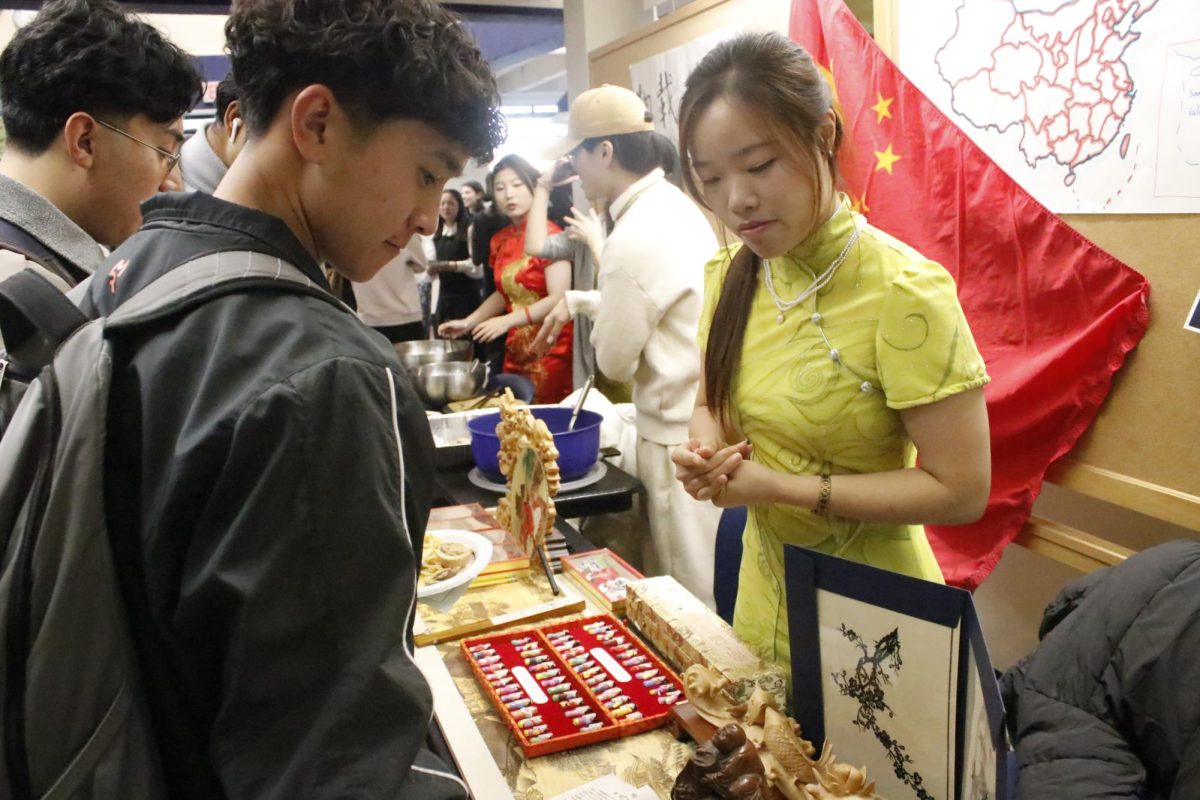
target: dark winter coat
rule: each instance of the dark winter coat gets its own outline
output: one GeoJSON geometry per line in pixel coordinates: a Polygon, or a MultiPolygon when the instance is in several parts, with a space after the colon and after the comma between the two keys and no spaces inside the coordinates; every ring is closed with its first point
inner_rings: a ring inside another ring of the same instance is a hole
{"type": "MultiPolygon", "coordinates": [[[[388,343],[350,313],[314,296],[266,289],[222,295],[114,341],[105,482],[108,527],[171,798],[459,798],[465,789],[424,746],[432,709],[431,691],[413,661],[412,629],[417,571],[432,489],[432,442],[425,416],[388,343]]],[[[145,206],[145,226],[109,257],[88,294],[91,315],[106,315],[154,278],[205,253],[253,250],[293,264],[318,287],[327,287],[320,267],[279,219],[204,195],[164,195],[145,206]]]]}
{"type": "Polygon", "coordinates": [[[1041,644],[1031,656],[1005,674],[1002,682],[1010,726],[1020,761],[1020,797],[1024,800],[1066,800],[1070,798],[1155,798],[1189,800],[1200,798],[1200,541],[1176,541],[1141,552],[1118,566],[1088,576],[1064,590],[1046,610],[1040,632],[1041,644]]]}

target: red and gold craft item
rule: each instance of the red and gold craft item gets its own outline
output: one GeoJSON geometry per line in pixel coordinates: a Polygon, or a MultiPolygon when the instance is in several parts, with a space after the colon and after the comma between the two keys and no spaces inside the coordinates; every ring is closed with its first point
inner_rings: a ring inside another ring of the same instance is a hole
{"type": "Polygon", "coordinates": [[[624,616],[626,599],[626,588],[630,581],[642,580],[644,576],[607,548],[603,548],[563,557],[562,562],[564,574],[574,581],[592,602],[618,616],[624,616]]]}
{"type": "Polygon", "coordinates": [[[500,404],[500,421],[496,429],[500,444],[498,465],[506,480],[507,492],[499,501],[496,518],[524,547],[526,553],[532,555],[536,553],[555,593],[560,593],[546,554],[545,543],[557,517],[553,499],[560,486],[560,472],[557,464],[558,452],[551,433],[543,421],[537,419],[507,391],[500,404]]]}
{"type": "Polygon", "coordinates": [[[666,725],[672,706],[685,700],[681,680],[618,620],[608,614],[463,641],[460,648],[489,698],[513,732],[527,757],[534,757],[646,731],[666,725]]]}

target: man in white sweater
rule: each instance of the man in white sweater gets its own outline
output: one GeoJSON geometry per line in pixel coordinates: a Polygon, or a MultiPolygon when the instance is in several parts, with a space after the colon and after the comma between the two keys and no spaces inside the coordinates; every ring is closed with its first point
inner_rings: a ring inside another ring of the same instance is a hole
{"type": "Polygon", "coordinates": [[[567,138],[548,156],[570,156],[587,199],[612,218],[612,227],[601,252],[597,291],[570,291],[544,324],[539,336],[546,345],[553,342],[567,317],[583,313],[595,321],[591,335],[598,369],[613,381],[632,382],[638,438],[637,469],[646,491],[651,536],[644,553],[647,572],[670,574],[711,607],[715,534],[721,510],[690,498],[676,479],[670,451],[688,439],[688,425],[699,380],[701,361],[696,338],[703,291],[703,266],[719,247],[709,223],[692,201],[665,179],[662,166],[674,169],[675,153],[670,141],[653,131],[651,118],[639,96],[626,89],[607,85],[581,94],[571,106],[567,138]]]}

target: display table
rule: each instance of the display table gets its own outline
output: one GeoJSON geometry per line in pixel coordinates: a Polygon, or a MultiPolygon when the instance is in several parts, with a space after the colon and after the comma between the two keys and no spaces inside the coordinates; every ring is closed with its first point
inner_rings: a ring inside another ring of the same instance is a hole
{"type": "MultiPolygon", "coordinates": [[[[666,728],[566,751],[525,759],[516,739],[484,695],[455,641],[418,650],[418,659],[434,690],[436,717],[463,776],[477,799],[500,800],[506,790],[520,800],[549,798],[612,772],[633,786],[650,785],[661,798],[668,798],[676,776],[693,751],[689,745],[676,741],[666,728]],[[494,765],[484,763],[484,750],[494,765]]],[[[536,572],[531,578],[471,590],[445,615],[423,604],[417,607],[423,625],[434,629],[537,605],[554,598],[544,575],[536,572]]],[[[589,607],[581,616],[599,613],[599,609],[589,607]]],[[[562,580],[568,592],[574,589],[562,580]]]]}

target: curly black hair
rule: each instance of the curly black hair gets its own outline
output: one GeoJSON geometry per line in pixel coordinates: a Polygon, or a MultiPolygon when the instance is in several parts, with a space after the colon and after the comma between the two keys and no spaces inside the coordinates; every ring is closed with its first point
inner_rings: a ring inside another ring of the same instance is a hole
{"type": "Polygon", "coordinates": [[[289,93],[312,84],[328,85],[356,124],[371,127],[392,119],[419,119],[460,144],[480,162],[487,162],[506,136],[495,77],[460,19],[433,0],[235,0],[226,27],[227,46],[241,97],[242,113],[252,134],[266,131],[289,93]]]}
{"type": "Polygon", "coordinates": [[[0,57],[0,106],[9,144],[34,156],[45,152],[72,114],[82,111],[96,116],[125,119],[140,113],[163,125],[185,114],[200,99],[203,83],[189,56],[165,38],[159,31],[110,0],[54,0],[47,3],[30,23],[18,30],[0,57]]]}

